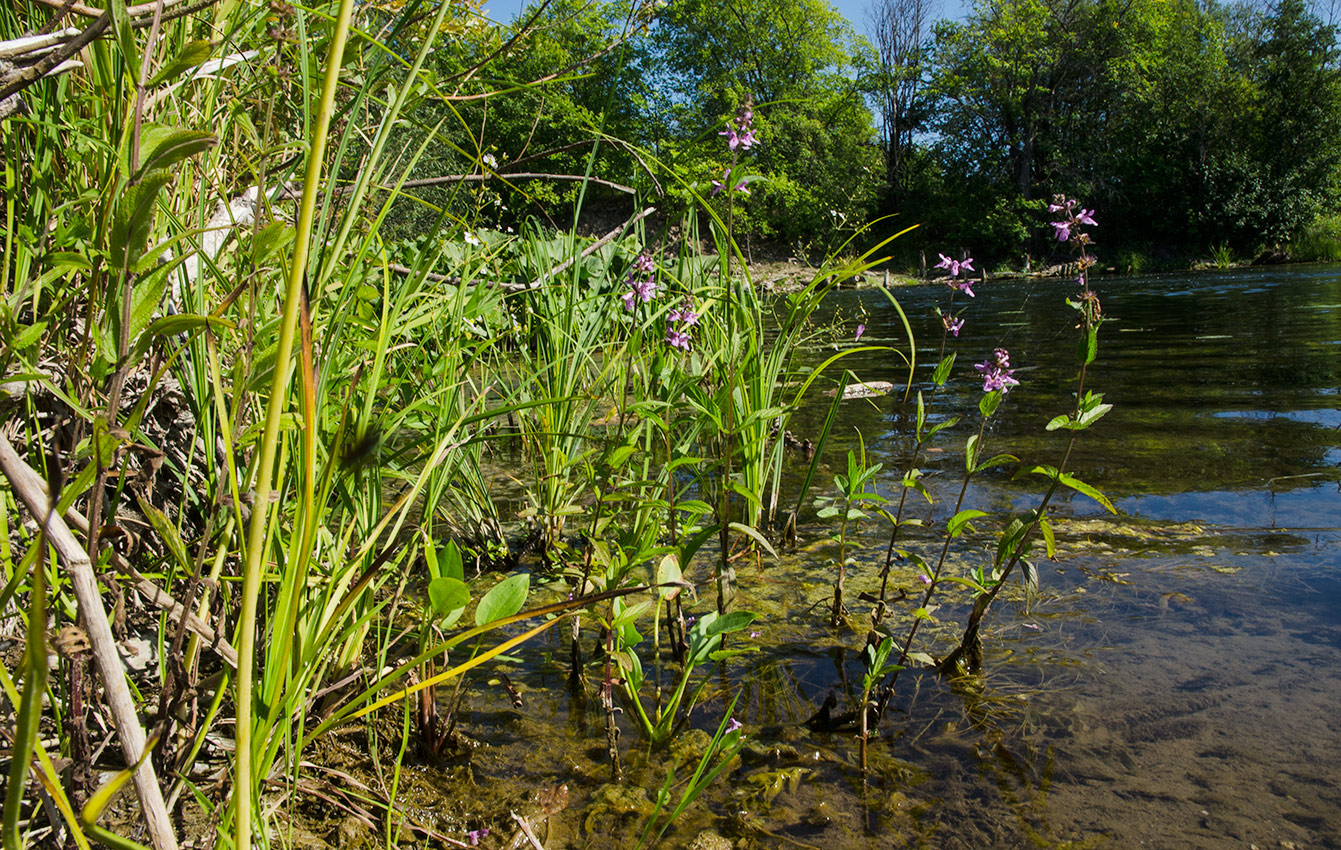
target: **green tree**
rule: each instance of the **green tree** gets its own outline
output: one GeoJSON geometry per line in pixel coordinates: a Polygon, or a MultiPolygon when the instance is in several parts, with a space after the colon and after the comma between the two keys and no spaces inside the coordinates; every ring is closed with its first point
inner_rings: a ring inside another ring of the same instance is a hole
{"type": "Polygon", "coordinates": [[[667,8],[652,30],[644,60],[658,94],[649,104],[647,126],[655,138],[654,149],[689,181],[703,184],[727,162],[718,132],[745,97],[753,99],[758,138],[753,165],[764,179],[754,184],[744,223],[753,233],[817,247],[831,243],[845,226],[866,220],[873,210],[883,186],[883,170],[872,119],[857,80],[858,65],[867,61],[868,45],[856,37],[848,23],[824,0],[762,0],[754,3],[683,0],[667,8]]]}

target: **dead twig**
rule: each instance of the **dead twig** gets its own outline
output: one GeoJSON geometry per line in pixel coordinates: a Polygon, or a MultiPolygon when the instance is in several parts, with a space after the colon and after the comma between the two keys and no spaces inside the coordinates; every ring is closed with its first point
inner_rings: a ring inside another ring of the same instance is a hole
{"type": "Polygon", "coordinates": [[[132,777],[150,836],[156,850],[177,850],[178,844],[151,760],[141,758],[146,746],[145,732],[140,723],[101,598],[90,558],[61,517],[51,510],[45,481],[21,459],[6,436],[0,436],[0,470],[9,481],[14,492],[41,526],[69,576],[100,675],[127,764],[140,764],[132,777]]]}

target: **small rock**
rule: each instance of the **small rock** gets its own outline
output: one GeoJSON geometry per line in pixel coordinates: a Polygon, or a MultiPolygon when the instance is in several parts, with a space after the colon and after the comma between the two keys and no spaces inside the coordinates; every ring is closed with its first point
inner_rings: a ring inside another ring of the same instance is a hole
{"type": "Polygon", "coordinates": [[[335,845],[342,850],[353,850],[370,843],[373,839],[372,830],[360,819],[352,814],[345,817],[339,824],[334,841],[335,845]]]}
{"type": "Polygon", "coordinates": [[[706,829],[698,834],[692,842],[687,846],[687,850],[732,850],[733,844],[714,829],[706,829]]]}

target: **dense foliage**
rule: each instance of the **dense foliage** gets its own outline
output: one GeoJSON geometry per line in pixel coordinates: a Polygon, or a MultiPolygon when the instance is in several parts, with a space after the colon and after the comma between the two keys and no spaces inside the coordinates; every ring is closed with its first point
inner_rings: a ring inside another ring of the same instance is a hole
{"type": "MultiPolygon", "coordinates": [[[[522,85],[557,65],[578,69],[568,75],[468,119],[487,147],[552,172],[582,171],[594,147],[583,143],[603,134],[593,172],[639,191],[663,207],[708,188],[707,180],[725,164],[714,142],[733,106],[748,93],[758,106],[760,177],[741,219],[747,232],[811,253],[834,247],[855,224],[887,212],[924,225],[925,237],[1013,263],[1054,250],[1029,227],[1052,194],[1069,193],[1090,198],[1114,225],[1106,235],[1106,255],[1188,258],[1215,249],[1244,255],[1293,240],[1341,203],[1341,75],[1334,31],[1299,0],[1282,0],[1269,8],[1182,0],[978,0],[962,20],[931,23],[923,0],[873,0],[869,42],[822,0],[779,0],[731,6],[684,0],[645,15],[624,3],[580,4],[557,0],[537,13],[550,23],[490,64],[488,78],[522,85]],[[628,41],[586,63],[604,40],[623,34],[628,41]],[[652,178],[649,160],[669,167],[678,179],[652,178]]],[[[513,216],[531,216],[576,193],[531,189],[506,199],[513,216]]]]}

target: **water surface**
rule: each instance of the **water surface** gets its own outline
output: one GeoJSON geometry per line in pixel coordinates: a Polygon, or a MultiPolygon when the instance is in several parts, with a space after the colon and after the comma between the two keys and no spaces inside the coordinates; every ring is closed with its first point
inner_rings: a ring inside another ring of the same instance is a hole
{"type": "MultiPolygon", "coordinates": [[[[859,698],[862,634],[826,628],[833,546],[811,511],[803,516],[799,551],[774,564],[742,566],[739,606],[764,615],[744,644],[758,650],[713,673],[691,726],[711,730],[734,693],[751,748],[669,832],[669,845],[709,847],[709,829],[739,847],[1056,847],[1341,847],[1341,713],[1341,547],[1339,543],[1341,271],[1332,266],[1101,279],[1095,282],[1107,317],[1089,384],[1116,407],[1078,443],[1071,469],[1113,497],[1119,517],[1076,495],[1057,503],[1057,558],[1039,562],[1039,591],[1002,596],[987,619],[985,673],[952,682],[923,669],[905,671],[862,773],[852,732],[816,733],[802,725],[832,693],[841,710],[859,698]]],[[[467,794],[461,769],[441,777],[454,808],[437,807],[440,828],[478,828],[502,806],[526,807],[529,791],[567,783],[570,806],[550,820],[548,847],[629,847],[635,843],[655,792],[673,763],[681,779],[693,768],[695,736],[668,754],[648,755],[622,714],[620,744],[629,780],[623,791],[610,787],[594,681],[578,698],[566,691],[568,641],[554,629],[532,654],[543,662],[506,667],[526,702],[518,711],[500,689],[477,683],[465,693],[460,727],[483,744],[471,758],[467,794]]],[[[929,403],[933,418],[975,410],[979,389],[970,366],[1000,345],[1009,349],[1020,379],[987,437],[989,452],[1010,451],[1031,463],[1057,463],[1065,437],[1042,433],[1047,420],[1070,409],[1075,365],[1070,281],[986,282],[964,307],[959,363],[949,388],[929,403]]],[[[880,488],[894,494],[909,445],[910,408],[883,399],[848,402],[817,487],[827,489],[844,450],[862,440],[884,467],[880,488]]],[[[827,320],[842,329],[868,326],[863,341],[899,343],[899,318],[878,292],[838,293],[827,320]]],[[[943,519],[955,493],[970,416],[919,462],[939,503],[917,510],[931,524],[943,519]]],[[[965,506],[1005,512],[1037,502],[1041,481],[1013,480],[1007,470],[980,477],[965,506]]],[[[949,290],[932,284],[897,292],[920,337],[919,362],[934,363],[942,341],[932,306],[944,304],[949,290]]],[[[875,589],[886,529],[873,524],[859,535],[849,597],[875,589]]],[[[964,599],[951,593],[917,646],[933,654],[946,650],[961,626],[964,599]]],[[[863,380],[903,381],[902,363],[887,353],[864,353],[847,361],[863,380]]],[[[949,569],[961,572],[991,556],[990,520],[957,551],[949,569]]],[[[818,397],[792,427],[810,437],[829,401],[818,397]]],[[[899,566],[893,587],[918,593],[911,568],[899,566]]],[[[906,541],[932,554],[937,540],[929,530],[906,541]]],[[[853,602],[853,623],[867,623],[863,603],[853,602]]],[[[512,833],[508,821],[491,821],[496,836],[512,833]]],[[[845,329],[834,346],[854,345],[845,329]]]]}

